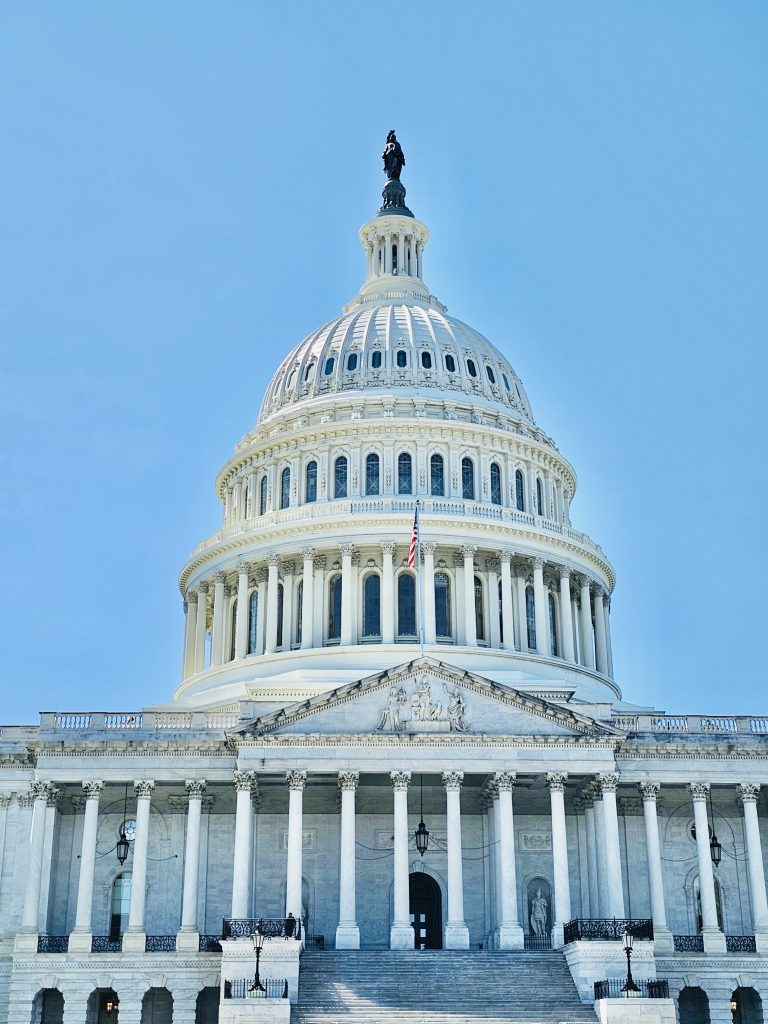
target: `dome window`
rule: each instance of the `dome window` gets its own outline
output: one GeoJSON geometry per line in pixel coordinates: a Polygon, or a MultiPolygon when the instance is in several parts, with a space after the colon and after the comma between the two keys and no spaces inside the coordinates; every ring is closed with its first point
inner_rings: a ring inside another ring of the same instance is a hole
{"type": "Polygon", "coordinates": [[[441,639],[451,639],[451,609],[450,578],[446,572],[437,572],[434,577],[435,618],[436,622],[436,636],[441,639]]]}
{"type": "Polygon", "coordinates": [[[505,373],[503,371],[502,373],[502,379],[505,387],[507,391],[511,390],[509,381],[505,373]]]}
{"type": "Polygon", "coordinates": [[[432,496],[444,496],[445,492],[444,461],[440,454],[432,454],[430,461],[430,492],[432,496]]]}
{"type": "Polygon", "coordinates": [[[496,505],[502,505],[501,470],[499,464],[495,462],[491,464],[490,471],[491,493],[491,502],[496,505]]]}
{"type": "Polygon", "coordinates": [[[475,614],[476,639],[483,643],[486,639],[485,632],[484,599],[482,581],[477,575],[474,579],[475,614]]]}
{"type": "Polygon", "coordinates": [[[356,370],[358,362],[358,357],[356,353],[352,353],[348,356],[347,363],[347,368],[348,372],[352,372],[356,370]]]}
{"type": "Polygon", "coordinates": [[[305,499],[307,503],[315,502],[317,498],[317,462],[313,460],[306,465],[305,480],[305,489],[306,495],[305,499]]]}
{"type": "Polygon", "coordinates": [[[454,357],[449,354],[445,356],[445,365],[447,372],[452,373],[456,373],[456,365],[454,357]]]}
{"type": "Polygon", "coordinates": [[[304,376],[305,383],[309,383],[313,380],[314,376],[315,368],[315,362],[309,364],[306,368],[304,376]]]}
{"type": "Polygon", "coordinates": [[[532,586],[527,586],[525,591],[526,611],[527,641],[528,648],[535,651],[537,647],[536,624],[535,603],[534,591],[532,586]]]}
{"type": "Polygon", "coordinates": [[[429,352],[425,351],[421,353],[421,364],[423,369],[430,370],[432,367],[432,358],[429,352]]]}
{"type": "Polygon", "coordinates": [[[367,639],[375,639],[381,636],[380,594],[381,588],[381,581],[378,573],[372,572],[365,576],[363,583],[363,637],[367,639]]]}
{"type": "Polygon", "coordinates": [[[249,604],[248,637],[248,654],[253,654],[258,653],[259,637],[258,602],[258,590],[254,590],[250,595],[249,604]]]}
{"type": "Polygon", "coordinates": [[[339,641],[341,636],[341,617],[342,595],[342,578],[340,574],[336,574],[329,580],[328,605],[328,639],[331,641],[339,641]]]}
{"type": "Polygon", "coordinates": [[[398,494],[412,494],[412,460],[410,454],[404,452],[399,455],[398,460],[398,494]]]}
{"type": "Polygon", "coordinates": [[[402,638],[416,637],[416,590],[414,576],[408,572],[402,572],[398,577],[397,593],[398,611],[398,636],[402,638]]]}
{"type": "Polygon", "coordinates": [[[515,473],[515,499],[517,511],[525,511],[524,488],[523,472],[518,468],[515,473]]]}
{"type": "Polygon", "coordinates": [[[268,484],[268,480],[265,474],[260,481],[259,492],[259,515],[264,515],[267,510],[268,484]]]}
{"type": "Polygon", "coordinates": [[[347,498],[348,465],[346,456],[340,456],[335,460],[334,469],[334,498],[347,498]]]}
{"type": "Polygon", "coordinates": [[[495,375],[493,369],[488,365],[486,365],[486,371],[489,382],[493,385],[497,384],[496,383],[495,375]]]}
{"type": "Polygon", "coordinates": [[[475,496],[474,469],[474,465],[472,461],[469,457],[465,457],[462,461],[462,492],[464,500],[474,500],[475,496]]]}
{"type": "Polygon", "coordinates": [[[366,473],[365,492],[367,496],[376,495],[380,494],[380,463],[379,456],[374,453],[370,453],[366,458],[366,473]]]}
{"type": "Polygon", "coordinates": [[[407,365],[407,353],[402,349],[397,352],[396,359],[396,364],[398,368],[405,368],[407,365]]]}
{"type": "Polygon", "coordinates": [[[475,363],[472,359],[467,359],[467,370],[469,374],[472,378],[477,378],[477,371],[475,363]]]}
{"type": "Polygon", "coordinates": [[[544,515],[544,503],[542,482],[540,477],[536,477],[536,495],[537,513],[542,516],[544,515]]]}
{"type": "Polygon", "coordinates": [[[335,358],[332,356],[327,359],[325,363],[324,372],[325,376],[330,376],[333,372],[335,364],[335,358]]]}
{"type": "Polygon", "coordinates": [[[372,355],[371,362],[371,367],[374,369],[380,369],[382,364],[382,353],[379,351],[375,351],[372,355]]]}
{"type": "Polygon", "coordinates": [[[287,466],[282,472],[281,477],[280,504],[280,508],[283,509],[288,508],[290,503],[290,470],[287,466]]]}

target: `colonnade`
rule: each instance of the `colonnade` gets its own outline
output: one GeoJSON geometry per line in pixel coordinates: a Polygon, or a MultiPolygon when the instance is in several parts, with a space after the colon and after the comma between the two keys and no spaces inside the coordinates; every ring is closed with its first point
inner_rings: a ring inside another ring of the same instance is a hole
{"type": "MultiPolygon", "coordinates": [[[[330,644],[394,643],[399,640],[396,611],[398,574],[407,572],[394,541],[387,540],[369,548],[346,544],[321,552],[308,546],[295,555],[270,553],[264,562],[241,561],[229,570],[221,570],[186,592],[183,678],[248,656],[320,647],[330,644]],[[371,572],[379,577],[379,602],[372,628],[365,605],[364,580],[371,572]],[[329,585],[337,576],[341,582],[340,623],[330,626],[334,607],[329,585]],[[206,636],[210,628],[210,665],[206,665],[206,636]]],[[[608,594],[602,583],[572,565],[521,555],[507,549],[481,552],[476,545],[463,545],[459,550],[428,541],[421,543],[424,604],[423,623],[425,644],[450,643],[471,647],[481,646],[556,657],[610,677],[612,673],[608,594]]],[[[422,599],[416,587],[415,601],[422,599]]]]}

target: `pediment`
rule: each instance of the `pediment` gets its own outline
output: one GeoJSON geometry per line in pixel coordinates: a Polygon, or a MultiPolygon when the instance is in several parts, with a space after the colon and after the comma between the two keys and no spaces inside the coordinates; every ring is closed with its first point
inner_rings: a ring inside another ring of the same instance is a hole
{"type": "Polygon", "coordinates": [[[376,735],[455,736],[476,734],[509,736],[618,737],[623,735],[611,727],[579,712],[433,659],[423,658],[362,679],[257,718],[243,728],[242,732],[251,736],[274,734],[376,735]]]}

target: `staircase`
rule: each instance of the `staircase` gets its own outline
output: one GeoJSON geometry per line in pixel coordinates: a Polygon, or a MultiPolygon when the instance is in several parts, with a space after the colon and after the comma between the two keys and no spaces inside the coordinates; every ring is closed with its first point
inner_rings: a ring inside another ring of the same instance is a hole
{"type": "Polygon", "coordinates": [[[298,1003],[292,1007],[291,1024],[559,1024],[563,1022],[596,1022],[592,1005],[582,1005],[562,952],[484,951],[371,951],[305,952],[301,955],[298,1003]]]}

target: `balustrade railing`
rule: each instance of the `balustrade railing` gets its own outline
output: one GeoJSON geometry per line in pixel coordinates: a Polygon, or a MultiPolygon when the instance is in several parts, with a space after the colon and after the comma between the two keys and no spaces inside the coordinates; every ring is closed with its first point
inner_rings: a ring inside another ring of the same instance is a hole
{"type": "Polygon", "coordinates": [[[122,937],[113,940],[109,935],[92,935],[91,951],[95,953],[102,952],[122,952],[122,937]]]}
{"type": "Polygon", "coordinates": [[[754,935],[726,935],[726,948],[727,952],[742,953],[756,953],[756,940],[754,935]]]}
{"type": "Polygon", "coordinates": [[[199,952],[210,952],[221,953],[222,950],[220,942],[222,936],[218,934],[200,934],[199,939],[199,952]]]}
{"type": "Polygon", "coordinates": [[[247,999],[254,998],[277,999],[288,999],[288,983],[286,979],[259,979],[263,989],[256,986],[254,979],[233,979],[224,981],[224,999],[247,999]]]}
{"type": "Polygon", "coordinates": [[[304,940],[306,949],[325,950],[325,936],[322,934],[306,934],[304,940]]]}
{"type": "Polygon", "coordinates": [[[172,952],[176,950],[176,934],[170,935],[147,935],[145,941],[145,952],[172,952]]]}
{"type": "Polygon", "coordinates": [[[551,934],[542,935],[530,934],[524,934],[524,950],[552,950],[551,934]]]}
{"type": "Polygon", "coordinates": [[[626,931],[632,934],[635,939],[642,940],[652,940],[654,936],[653,931],[653,924],[651,919],[617,919],[575,919],[567,923],[564,928],[564,942],[567,944],[571,942],[584,940],[591,941],[608,940],[612,941],[621,940],[626,931]]]}
{"type": "Polygon", "coordinates": [[[64,953],[68,952],[69,940],[69,935],[54,935],[40,934],[38,938],[37,953],[64,953]]]}
{"type": "Polygon", "coordinates": [[[639,991],[629,992],[622,990],[626,982],[620,978],[594,982],[594,999],[598,1000],[610,998],[624,998],[629,997],[655,999],[670,999],[668,979],[654,979],[634,980],[639,991]]]}
{"type": "Polygon", "coordinates": [[[301,920],[294,918],[266,919],[262,918],[254,919],[240,919],[224,918],[222,926],[222,938],[226,939],[249,938],[259,929],[266,938],[301,938],[301,920]]]}
{"type": "Polygon", "coordinates": [[[703,935],[673,935],[674,950],[677,952],[704,952],[703,935]]]}

